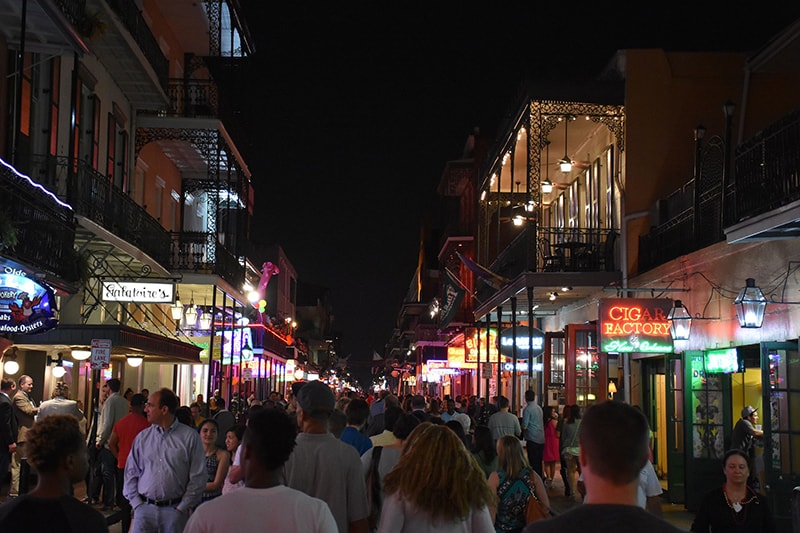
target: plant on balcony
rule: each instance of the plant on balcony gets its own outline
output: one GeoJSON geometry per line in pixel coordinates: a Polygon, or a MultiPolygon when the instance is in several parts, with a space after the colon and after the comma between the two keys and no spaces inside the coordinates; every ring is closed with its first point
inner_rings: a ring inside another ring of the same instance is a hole
{"type": "Polygon", "coordinates": [[[87,10],[83,14],[77,28],[82,37],[90,38],[97,36],[103,35],[108,27],[108,23],[99,11],[91,12],[87,10]]]}
{"type": "Polygon", "coordinates": [[[88,252],[80,253],[73,248],[70,248],[65,259],[66,263],[72,266],[70,281],[74,281],[81,285],[86,285],[92,276],[92,271],[90,263],[90,255],[88,252]]]}
{"type": "Polygon", "coordinates": [[[19,230],[16,228],[11,219],[5,211],[0,211],[0,250],[9,249],[13,250],[18,243],[19,235],[19,230]]]}

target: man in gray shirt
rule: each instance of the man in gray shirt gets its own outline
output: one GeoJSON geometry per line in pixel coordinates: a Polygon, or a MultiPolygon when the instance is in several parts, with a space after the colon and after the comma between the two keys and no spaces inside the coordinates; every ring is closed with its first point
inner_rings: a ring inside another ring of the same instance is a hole
{"type": "Polygon", "coordinates": [[[493,439],[496,443],[503,435],[512,435],[519,438],[521,432],[521,428],[518,417],[514,414],[509,412],[509,400],[504,396],[499,396],[497,400],[499,411],[493,414],[489,417],[488,426],[492,434],[493,439]]]}
{"type": "Polygon", "coordinates": [[[114,425],[130,412],[127,400],[119,393],[121,386],[120,379],[112,378],[107,381],[104,387],[108,389],[109,396],[103,404],[101,414],[101,421],[96,439],[96,446],[101,467],[103,486],[103,510],[112,510],[117,494],[121,494],[121,487],[115,487],[117,474],[116,459],[108,448],[108,444],[114,425]]]}

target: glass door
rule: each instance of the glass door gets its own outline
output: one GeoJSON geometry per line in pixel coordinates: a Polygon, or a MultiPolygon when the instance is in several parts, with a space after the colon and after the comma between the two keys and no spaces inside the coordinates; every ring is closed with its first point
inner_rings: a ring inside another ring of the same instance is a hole
{"type": "MultiPolygon", "coordinates": [[[[789,343],[761,343],[761,360],[763,405],[760,418],[764,431],[764,453],[759,457],[763,462],[766,493],[775,519],[778,530],[791,530],[792,526],[790,501],[793,487],[800,485],[800,355],[796,341],[789,343]]],[[[757,472],[762,465],[756,464],[755,468],[757,472]]]]}

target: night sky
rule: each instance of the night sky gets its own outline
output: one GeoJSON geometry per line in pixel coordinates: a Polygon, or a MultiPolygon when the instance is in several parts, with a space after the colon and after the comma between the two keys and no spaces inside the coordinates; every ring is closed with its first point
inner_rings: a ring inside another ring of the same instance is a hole
{"type": "Polygon", "coordinates": [[[540,3],[529,1],[485,2],[358,2],[318,3],[242,0],[256,48],[252,61],[245,116],[251,130],[250,146],[246,150],[256,189],[256,211],[253,234],[261,241],[281,244],[298,273],[298,279],[330,288],[336,319],[334,329],[342,332],[344,355],[370,360],[374,349],[382,355],[416,266],[421,220],[426,209],[434,205],[437,186],[447,160],[459,159],[468,134],[476,127],[493,135],[523,79],[581,79],[596,76],[617,49],[658,47],[675,50],[753,50],[800,15],[800,7],[788,2],[758,2],[761,12],[731,11],[732,2],[670,3],[668,8],[649,5],[623,9],[623,4],[540,3]]]}

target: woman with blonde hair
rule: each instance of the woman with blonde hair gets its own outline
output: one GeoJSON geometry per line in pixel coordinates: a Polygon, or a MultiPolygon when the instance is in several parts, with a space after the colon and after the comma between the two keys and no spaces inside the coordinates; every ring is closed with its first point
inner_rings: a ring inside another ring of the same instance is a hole
{"type": "Polygon", "coordinates": [[[496,506],[496,498],[486,481],[485,475],[457,435],[448,427],[427,422],[419,425],[411,433],[406,441],[404,449],[396,467],[384,477],[383,486],[386,498],[383,504],[378,533],[420,532],[469,533],[494,533],[489,507],[496,506]]]}
{"type": "Polygon", "coordinates": [[[520,533],[526,524],[526,511],[528,503],[530,497],[534,497],[548,509],[550,505],[548,495],[541,477],[532,469],[524,452],[519,439],[511,435],[505,435],[497,441],[498,463],[498,470],[492,473],[488,479],[489,486],[496,492],[498,499],[495,516],[495,529],[497,533],[520,533]]]}

